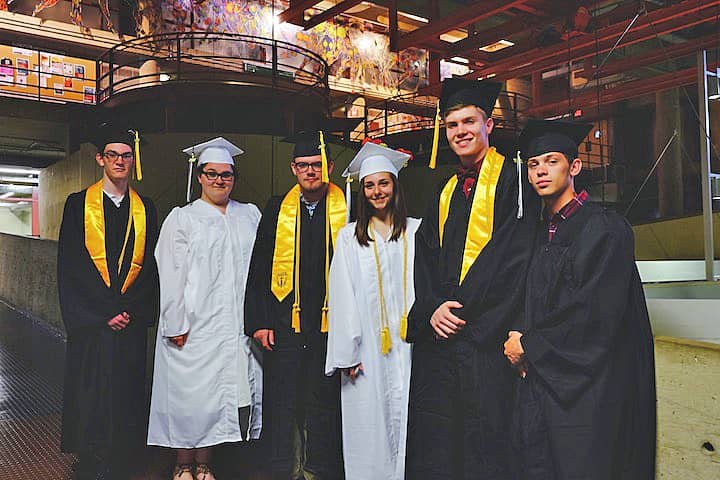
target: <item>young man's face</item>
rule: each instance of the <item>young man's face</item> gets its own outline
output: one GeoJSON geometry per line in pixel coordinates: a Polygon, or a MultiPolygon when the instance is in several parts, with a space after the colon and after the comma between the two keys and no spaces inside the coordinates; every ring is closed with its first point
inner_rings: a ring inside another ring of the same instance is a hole
{"type": "Polygon", "coordinates": [[[457,154],[464,166],[470,166],[482,159],[489,146],[488,138],[493,128],[493,120],[486,117],[483,111],[475,106],[466,106],[450,112],[445,116],[446,134],[451,149],[457,154]]]}
{"type": "Polygon", "coordinates": [[[563,153],[557,152],[550,152],[528,159],[528,176],[531,183],[539,196],[548,199],[560,197],[568,191],[572,192],[573,186],[573,178],[582,170],[582,164],[580,159],[576,158],[570,162],[563,153]]]}
{"type": "MultiPolygon", "coordinates": [[[[291,168],[294,175],[295,175],[302,190],[306,192],[315,192],[322,188],[322,159],[321,155],[313,155],[315,156],[296,157],[291,164],[291,168]]],[[[333,166],[333,162],[328,162],[328,175],[332,172],[333,166]]]]}
{"type": "Polygon", "coordinates": [[[103,169],[105,176],[112,181],[124,181],[129,179],[135,160],[133,149],[129,145],[121,143],[107,143],[102,152],[96,153],[96,161],[103,169]]]}
{"type": "Polygon", "coordinates": [[[210,162],[203,165],[198,180],[202,188],[202,196],[206,198],[215,205],[224,205],[228,202],[234,183],[235,178],[232,167],[230,164],[214,163],[210,162]]]}

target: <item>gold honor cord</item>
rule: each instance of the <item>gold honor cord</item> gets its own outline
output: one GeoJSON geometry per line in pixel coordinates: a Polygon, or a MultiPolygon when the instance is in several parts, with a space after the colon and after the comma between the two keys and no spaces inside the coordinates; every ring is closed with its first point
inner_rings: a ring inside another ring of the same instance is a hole
{"type": "MultiPolygon", "coordinates": [[[[271,280],[271,291],[281,303],[291,291],[295,291],[292,315],[292,322],[294,333],[300,333],[300,314],[301,310],[300,299],[299,267],[300,263],[300,232],[301,228],[300,213],[300,185],[295,185],[284,198],[279,211],[272,265],[271,280]]],[[[329,269],[329,241],[334,246],[338,232],[345,225],[347,211],[343,191],[337,186],[330,182],[326,195],[326,263],[325,267],[326,289],[323,310],[324,315],[321,327],[322,332],[327,332],[327,280],[329,269]]]]}
{"type": "MultiPolygon", "coordinates": [[[[381,266],[372,224],[368,225],[368,232],[372,243],[377,272],[379,297],[380,301],[380,317],[381,333],[380,331],[381,349],[383,355],[387,355],[392,348],[392,342],[389,327],[389,323],[387,309],[384,295],[382,279],[381,266]]],[[[403,247],[403,311],[400,323],[400,337],[405,341],[407,332],[407,317],[408,313],[407,308],[407,242],[404,229],[402,233],[403,247]]]]}
{"type": "Polygon", "coordinates": [[[138,181],[142,181],[142,171],[140,157],[140,141],[139,132],[136,130],[130,130],[134,135],[134,152],[135,160],[136,176],[138,181]]]}
{"type": "MultiPolygon", "coordinates": [[[[463,259],[459,283],[461,284],[470,268],[492,237],[494,217],[494,202],[497,185],[504,161],[504,156],[498,153],[492,146],[485,155],[475,188],[463,254],[463,259]]],[[[453,176],[444,187],[440,196],[439,215],[439,241],[442,248],[444,228],[449,212],[450,203],[457,181],[457,177],[453,176]]]]}
{"type": "Polygon", "coordinates": [[[439,99],[436,108],[436,114],[434,119],[433,136],[433,140],[429,163],[429,169],[435,169],[436,167],[437,156],[439,147],[439,134],[441,117],[440,110],[440,104],[439,99]]]}
{"type": "MultiPolygon", "coordinates": [[[[85,246],[95,266],[107,287],[111,286],[110,277],[107,262],[107,254],[105,246],[105,229],[103,199],[102,180],[87,189],[84,208],[84,220],[85,246]]],[[[121,289],[121,293],[125,293],[139,275],[144,259],[146,236],[146,214],[144,205],[139,195],[133,190],[129,188],[128,192],[130,199],[130,209],[124,242],[118,264],[118,273],[119,275],[125,254],[131,228],[134,225],[134,243],[130,269],[121,289]]]]}

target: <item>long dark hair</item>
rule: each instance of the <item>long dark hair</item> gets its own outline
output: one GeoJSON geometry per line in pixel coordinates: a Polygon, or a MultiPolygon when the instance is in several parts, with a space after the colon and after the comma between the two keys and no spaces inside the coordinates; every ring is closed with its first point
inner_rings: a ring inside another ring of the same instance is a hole
{"type": "MultiPolygon", "coordinates": [[[[394,175],[390,174],[393,185],[393,196],[392,200],[389,204],[390,214],[393,220],[393,228],[390,240],[394,241],[399,239],[406,228],[407,220],[407,211],[402,188],[398,180],[394,175]]],[[[364,185],[361,180],[358,193],[357,212],[355,235],[360,245],[365,246],[369,246],[370,239],[368,233],[368,228],[374,209],[364,194],[364,185]]]]}

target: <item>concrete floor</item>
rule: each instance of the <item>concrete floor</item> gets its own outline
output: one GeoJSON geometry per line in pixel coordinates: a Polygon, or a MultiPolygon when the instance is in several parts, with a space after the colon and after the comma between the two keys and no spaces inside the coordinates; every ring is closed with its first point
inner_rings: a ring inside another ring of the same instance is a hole
{"type": "MultiPolygon", "coordinates": [[[[65,342],[61,333],[50,328],[40,321],[34,321],[11,309],[6,304],[0,303],[0,480],[71,480],[75,456],[60,453],[60,434],[63,372],[65,353],[65,342]]],[[[246,445],[236,445],[229,444],[215,448],[215,467],[218,480],[238,479],[249,480],[266,478],[262,473],[243,467],[243,463],[247,461],[246,445]],[[230,469],[239,473],[230,474],[230,469]]],[[[170,480],[175,455],[168,449],[147,446],[145,458],[141,460],[145,472],[132,480],[170,480]]]]}

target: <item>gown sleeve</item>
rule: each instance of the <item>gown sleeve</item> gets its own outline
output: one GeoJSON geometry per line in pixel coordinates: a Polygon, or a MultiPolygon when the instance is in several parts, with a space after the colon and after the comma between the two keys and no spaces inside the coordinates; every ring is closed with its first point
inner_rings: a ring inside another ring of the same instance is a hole
{"type": "Polygon", "coordinates": [[[189,238],[188,233],[182,224],[180,208],[175,208],[168,216],[162,226],[155,251],[160,281],[160,332],[163,337],[172,337],[182,335],[189,331],[190,325],[185,312],[185,287],[188,273],[189,251],[189,238]]]}
{"type": "Polygon", "coordinates": [[[83,227],[84,197],[80,194],[72,194],[66,201],[60,231],[58,245],[57,272],[59,301],[63,320],[67,331],[71,333],[79,329],[104,327],[110,319],[121,312],[111,310],[105,302],[95,301],[102,297],[96,294],[101,287],[94,285],[99,283],[96,272],[83,268],[86,262],[83,257],[84,249],[83,227]]]}
{"type": "Polygon", "coordinates": [[[155,257],[149,253],[156,250],[158,237],[157,212],[153,202],[147,197],[142,198],[146,211],[146,223],[147,227],[146,236],[146,254],[140,274],[133,285],[132,291],[122,296],[126,303],[125,308],[132,317],[143,319],[147,327],[155,327],[159,314],[159,305],[160,301],[158,271],[155,257]]]}
{"type": "Polygon", "coordinates": [[[263,329],[275,329],[268,298],[272,293],[270,289],[271,281],[272,263],[275,241],[275,236],[280,200],[271,198],[262,214],[258,226],[249,269],[245,299],[245,334],[252,337],[255,331],[263,329]]]}
{"type": "MultiPolygon", "coordinates": [[[[632,232],[622,218],[609,218],[603,215],[602,220],[594,220],[586,227],[578,240],[579,247],[570,259],[572,271],[560,273],[572,278],[566,290],[549,293],[556,301],[548,301],[549,309],[539,323],[531,326],[522,336],[521,341],[532,369],[565,405],[573,402],[593,381],[594,376],[606,361],[617,335],[622,335],[622,322],[628,301],[634,264],[632,232]]],[[[528,285],[528,288],[544,289],[545,285],[528,285]]]]}
{"type": "Polygon", "coordinates": [[[440,297],[435,293],[439,291],[438,284],[439,259],[440,253],[438,223],[440,190],[433,197],[417,231],[415,237],[414,280],[415,301],[408,315],[408,324],[407,341],[412,343],[431,333],[430,318],[435,311],[446,299],[440,297]]]}
{"type": "Polygon", "coordinates": [[[325,369],[326,375],[331,376],[338,368],[348,368],[361,363],[360,354],[360,346],[362,339],[362,332],[361,321],[353,283],[353,279],[363,281],[360,277],[360,272],[353,272],[350,257],[358,254],[353,247],[360,246],[354,238],[354,224],[345,227],[340,231],[329,274],[329,321],[327,353],[325,369]]]}

